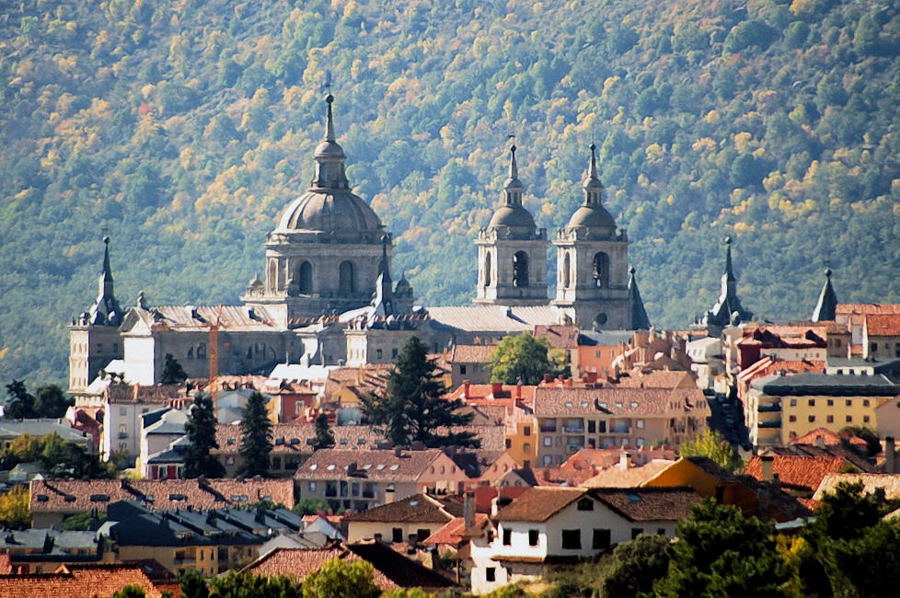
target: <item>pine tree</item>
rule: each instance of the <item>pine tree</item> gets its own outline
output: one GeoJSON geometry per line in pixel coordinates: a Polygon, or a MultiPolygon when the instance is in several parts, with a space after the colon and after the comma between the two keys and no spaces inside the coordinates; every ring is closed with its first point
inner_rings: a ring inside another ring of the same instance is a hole
{"type": "Polygon", "coordinates": [[[335,440],[334,435],[329,425],[327,415],[323,413],[317,416],[315,420],[315,437],[313,447],[315,451],[323,448],[332,448],[335,444],[335,440]]]}
{"type": "Polygon", "coordinates": [[[245,476],[268,475],[269,461],[269,455],[272,449],[272,425],[268,417],[265,405],[266,397],[255,390],[251,395],[245,408],[241,424],[242,439],[239,451],[242,458],[242,463],[239,469],[238,473],[245,476]]]}
{"type": "Polygon", "coordinates": [[[398,446],[407,446],[419,441],[428,447],[461,446],[466,447],[479,447],[481,442],[470,432],[452,432],[452,427],[469,425],[473,415],[457,413],[464,405],[460,399],[450,400],[445,398],[446,388],[440,378],[434,360],[428,359],[426,346],[416,337],[412,337],[402,349],[388,378],[386,392],[383,396],[375,395],[363,399],[365,414],[371,422],[380,427],[388,440],[398,446]]]}
{"type": "Polygon", "coordinates": [[[188,377],[181,365],[174,357],[171,353],[166,353],[164,359],[164,365],[160,380],[160,384],[179,384],[185,381],[188,377]]]}
{"type": "Polygon", "coordinates": [[[223,477],[226,473],[223,465],[210,453],[212,449],[219,448],[216,438],[216,422],[211,395],[204,393],[197,393],[189,413],[186,429],[189,442],[184,457],[184,478],[196,478],[202,475],[211,478],[223,477]]]}

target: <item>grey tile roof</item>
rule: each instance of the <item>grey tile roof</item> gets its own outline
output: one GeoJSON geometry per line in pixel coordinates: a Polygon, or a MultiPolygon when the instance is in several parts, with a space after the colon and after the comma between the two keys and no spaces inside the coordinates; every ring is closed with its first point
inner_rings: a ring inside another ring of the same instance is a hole
{"type": "Polygon", "coordinates": [[[798,395],[809,394],[843,396],[887,396],[900,394],[900,385],[893,382],[884,375],[837,375],[817,373],[799,373],[790,375],[774,375],[761,378],[751,383],[752,387],[759,389],[767,395],[798,395]]]}

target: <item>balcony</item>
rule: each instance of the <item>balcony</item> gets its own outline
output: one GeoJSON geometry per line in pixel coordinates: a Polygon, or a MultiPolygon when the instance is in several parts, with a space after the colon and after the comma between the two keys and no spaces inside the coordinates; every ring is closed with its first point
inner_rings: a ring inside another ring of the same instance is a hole
{"type": "Polygon", "coordinates": [[[761,422],[757,423],[759,428],[781,428],[781,420],[778,420],[761,422]]]}
{"type": "Polygon", "coordinates": [[[611,427],[608,433],[613,434],[631,434],[631,427],[611,427]]]}
{"type": "Polygon", "coordinates": [[[781,408],[780,404],[774,404],[772,405],[760,405],[758,408],[758,412],[762,413],[773,412],[780,412],[781,408]]]}
{"type": "Polygon", "coordinates": [[[196,562],[196,559],[192,557],[177,557],[173,560],[175,565],[189,565],[193,566],[196,562]]]}
{"type": "Polygon", "coordinates": [[[585,434],[585,428],[581,425],[564,425],[562,428],[564,433],[569,434],[585,434]]]}
{"type": "Polygon", "coordinates": [[[540,425],[539,429],[541,433],[556,433],[557,431],[557,427],[554,423],[554,425],[540,425]]]}

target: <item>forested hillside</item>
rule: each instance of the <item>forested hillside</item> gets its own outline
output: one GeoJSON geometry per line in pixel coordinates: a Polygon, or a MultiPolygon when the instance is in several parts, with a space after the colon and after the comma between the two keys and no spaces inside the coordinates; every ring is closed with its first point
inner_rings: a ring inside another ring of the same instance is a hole
{"type": "Polygon", "coordinates": [[[501,195],[508,133],[516,134],[527,205],[552,235],[577,205],[590,142],[597,141],[607,204],[633,242],[631,252],[650,317],[657,325],[684,326],[715,299],[722,258],[721,239],[731,233],[744,304],[761,316],[782,319],[809,316],[829,262],[841,301],[898,301],[899,228],[898,121],[900,17],[895,2],[818,0],[593,0],[562,2],[526,0],[258,1],[194,0],[25,0],[4,3],[0,15],[0,244],[0,381],[23,376],[47,382],[65,380],[67,348],[66,325],[95,295],[104,234],[111,234],[118,296],[128,306],[143,288],[150,303],[236,301],[247,281],[263,264],[262,241],[282,208],[305,187],[312,174],[311,150],[322,133],[324,73],[331,72],[339,138],[349,156],[351,184],[376,209],[396,238],[395,269],[405,271],[424,305],[468,302],[475,286],[474,238],[501,195]]]}

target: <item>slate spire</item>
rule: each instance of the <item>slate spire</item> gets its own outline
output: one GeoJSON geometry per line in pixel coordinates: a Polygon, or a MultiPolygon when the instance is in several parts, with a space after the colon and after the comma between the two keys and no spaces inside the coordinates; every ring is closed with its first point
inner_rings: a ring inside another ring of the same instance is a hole
{"type": "Polygon", "coordinates": [[[516,155],[517,147],[514,143],[510,148],[509,152],[510,156],[508,177],[504,185],[504,193],[506,206],[521,206],[524,187],[518,176],[517,160],[516,155]]]}
{"type": "Polygon", "coordinates": [[[589,165],[587,178],[583,181],[584,197],[584,205],[600,205],[602,197],[603,186],[597,173],[596,158],[596,145],[592,143],[590,146],[591,154],[589,165]]]}
{"type": "Polygon", "coordinates": [[[345,166],[346,156],[342,148],[336,141],[332,105],[335,97],[330,93],[325,97],[326,107],[326,116],[325,131],[323,139],[315,149],[314,156],[316,163],[315,173],[312,182],[312,187],[322,189],[349,189],[349,183],[345,173],[345,166]]]}
{"type": "Polygon", "coordinates": [[[90,325],[98,325],[117,326],[121,324],[123,313],[114,295],[114,281],[111,269],[109,251],[110,238],[106,235],[103,239],[104,247],[104,254],[102,268],[98,283],[98,295],[88,312],[90,325]]]}
{"type": "Polygon", "coordinates": [[[629,314],[629,330],[650,330],[651,324],[642,300],[635,277],[636,269],[632,266],[630,269],[630,276],[627,288],[628,290],[629,314]]]}
{"type": "Polygon", "coordinates": [[[828,267],[825,271],[826,279],[821,291],[816,305],[811,318],[812,322],[829,321],[834,321],[836,317],[836,310],[838,302],[831,280],[832,270],[828,267]]]}

